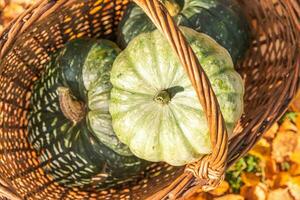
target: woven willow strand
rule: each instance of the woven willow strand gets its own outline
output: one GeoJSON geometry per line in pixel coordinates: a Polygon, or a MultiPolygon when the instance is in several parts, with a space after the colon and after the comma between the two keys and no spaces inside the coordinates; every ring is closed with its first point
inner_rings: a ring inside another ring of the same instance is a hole
{"type": "Polygon", "coordinates": [[[22,199],[19,195],[14,189],[8,180],[6,180],[2,177],[0,175],[0,195],[2,195],[12,200],[22,200],[22,199]]]}

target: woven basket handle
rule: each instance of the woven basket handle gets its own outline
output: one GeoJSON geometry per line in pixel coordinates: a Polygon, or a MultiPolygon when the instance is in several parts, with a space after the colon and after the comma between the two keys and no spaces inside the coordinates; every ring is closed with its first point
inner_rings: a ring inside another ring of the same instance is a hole
{"type": "MultiPolygon", "coordinates": [[[[185,173],[178,178],[175,182],[155,195],[150,199],[159,199],[163,198],[167,195],[176,197],[180,193],[186,188],[195,184],[195,180],[206,189],[210,189],[216,187],[223,178],[226,163],[228,144],[228,138],[224,122],[217,100],[207,77],[193,51],[167,11],[161,3],[157,0],[132,0],[141,7],[154,23],[159,30],[164,33],[171,45],[178,55],[197,93],[200,102],[205,112],[209,126],[210,132],[211,142],[213,149],[212,154],[206,156],[197,162],[187,166],[185,173]]],[[[13,45],[18,37],[20,35],[30,27],[30,25],[45,18],[63,5],[73,2],[75,0],[63,0],[57,1],[41,0],[13,21],[0,36],[0,61],[5,56],[8,51],[13,45]]],[[[4,184],[0,182],[0,193],[12,199],[19,199],[16,193],[4,188],[4,184]]]]}
{"type": "MultiPolygon", "coordinates": [[[[205,156],[197,162],[191,164],[186,167],[185,176],[184,180],[189,183],[186,178],[187,177],[193,178],[188,173],[192,173],[196,179],[204,185],[203,189],[207,190],[216,187],[223,178],[226,164],[228,147],[228,137],[227,132],[222,114],[220,110],[218,102],[208,79],[195,54],[186,40],[163,5],[157,0],[134,0],[135,3],[140,6],[153,22],[156,26],[165,36],[178,55],[182,64],[185,69],[198,96],[200,102],[205,112],[210,131],[211,144],[213,150],[212,154],[205,156]]],[[[185,187],[182,183],[183,177],[180,177],[181,187],[185,187]]]]}

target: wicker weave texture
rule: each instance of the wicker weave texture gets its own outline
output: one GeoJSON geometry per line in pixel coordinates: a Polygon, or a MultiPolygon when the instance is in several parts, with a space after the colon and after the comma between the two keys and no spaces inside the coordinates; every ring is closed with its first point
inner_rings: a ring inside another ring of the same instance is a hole
{"type": "Polygon", "coordinates": [[[244,79],[246,88],[245,103],[245,113],[235,129],[233,138],[228,141],[227,136],[217,102],[208,80],[194,54],[164,9],[157,1],[145,0],[135,0],[145,11],[168,39],[179,56],[197,92],[201,103],[205,109],[211,132],[212,145],[216,147],[214,152],[196,163],[192,164],[185,169],[172,167],[165,164],[155,164],[149,168],[135,180],[128,184],[100,191],[91,189],[87,191],[83,191],[78,188],[64,188],[60,186],[44,172],[42,168],[46,163],[39,163],[38,154],[29,144],[27,140],[27,117],[32,86],[39,78],[52,53],[56,52],[69,40],[81,37],[90,37],[114,39],[117,26],[128,3],[128,0],[70,0],[50,1],[46,0],[39,2],[13,21],[11,25],[3,32],[0,38],[0,108],[1,112],[0,125],[0,155],[1,193],[11,199],[124,199],[128,198],[133,199],[160,199],[168,197],[176,197],[187,194],[197,187],[215,185],[221,180],[225,169],[250,149],[266,130],[286,109],[297,88],[299,76],[300,57],[299,46],[300,41],[299,4],[295,1],[273,0],[254,0],[250,3],[246,0],[239,0],[245,14],[248,18],[252,25],[253,41],[245,59],[235,67],[244,79]]]}

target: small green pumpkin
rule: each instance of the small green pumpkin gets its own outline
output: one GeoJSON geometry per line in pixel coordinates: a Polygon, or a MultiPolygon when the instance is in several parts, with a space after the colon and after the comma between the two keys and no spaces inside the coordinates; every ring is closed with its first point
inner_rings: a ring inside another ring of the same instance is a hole
{"type": "MultiPolygon", "coordinates": [[[[125,50],[119,54],[114,63],[111,74],[111,81],[113,85],[109,109],[112,116],[113,126],[116,134],[122,142],[128,145],[133,154],[140,158],[154,162],[163,161],[175,166],[181,166],[196,160],[211,152],[210,136],[205,114],[189,79],[176,54],[162,34],[157,30],[153,32],[141,34],[131,41],[125,50]]],[[[244,89],[242,79],[234,69],[232,60],[227,51],[207,35],[195,31],[189,28],[182,27],[181,29],[200,61],[210,81],[217,98],[230,136],[243,111],[243,101],[244,89]]]]}
{"type": "MultiPolygon", "coordinates": [[[[228,50],[235,64],[243,55],[244,55],[249,46],[250,41],[249,28],[247,21],[243,15],[239,6],[236,0],[162,0],[162,2],[174,18],[178,25],[186,26],[192,28],[196,31],[206,33],[228,50]]],[[[119,26],[118,39],[120,46],[124,47],[135,37],[140,33],[155,30],[155,26],[139,6],[133,3],[130,4],[119,26]]]]}
{"type": "Polygon", "coordinates": [[[33,146],[40,152],[40,160],[46,171],[58,182],[62,183],[67,186],[79,186],[96,185],[101,188],[121,182],[131,178],[142,171],[147,162],[141,160],[132,155],[128,147],[119,141],[114,132],[112,127],[111,116],[108,109],[111,89],[110,74],[112,64],[120,50],[114,43],[106,40],[78,39],[67,44],[54,61],[50,63],[44,74],[34,87],[31,102],[31,108],[29,120],[29,140],[33,146]]]}

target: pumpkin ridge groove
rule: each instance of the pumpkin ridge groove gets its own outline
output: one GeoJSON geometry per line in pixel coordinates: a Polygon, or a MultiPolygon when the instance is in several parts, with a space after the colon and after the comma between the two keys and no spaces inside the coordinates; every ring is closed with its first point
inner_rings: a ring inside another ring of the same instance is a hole
{"type": "MultiPolygon", "coordinates": [[[[160,67],[162,64],[159,60],[159,53],[161,53],[159,48],[161,43],[161,41],[159,40],[155,40],[155,41],[151,43],[151,47],[150,45],[143,48],[151,49],[150,50],[150,52],[152,56],[153,60],[151,60],[155,65],[159,66],[156,70],[152,70],[155,71],[154,77],[151,78],[157,78],[158,82],[158,85],[155,87],[154,87],[156,91],[159,91],[165,89],[163,83],[163,79],[167,79],[170,77],[162,77],[162,73],[163,74],[160,67]]],[[[135,68],[135,64],[134,67],[132,68],[135,68]]],[[[165,65],[164,67],[166,67],[165,65]]],[[[153,95],[155,95],[154,93],[153,95]]]]}
{"type": "Polygon", "coordinates": [[[199,110],[199,108],[192,107],[191,105],[187,105],[182,103],[175,102],[177,103],[173,103],[177,105],[174,106],[177,106],[184,107],[184,108],[194,112],[197,113],[204,115],[202,114],[204,114],[203,109],[201,106],[199,110]]]}
{"type": "MultiPolygon", "coordinates": [[[[188,138],[186,137],[184,132],[182,128],[179,124],[177,120],[178,120],[178,119],[175,113],[174,113],[172,108],[170,106],[169,108],[170,110],[174,119],[176,125],[180,131],[181,134],[180,134],[183,139],[185,144],[187,148],[190,147],[193,149],[193,153],[196,152],[198,151],[188,142],[188,138]]],[[[194,157],[198,155],[196,154],[193,155],[194,157]]]]}
{"type": "Polygon", "coordinates": [[[145,93],[135,92],[123,89],[123,88],[116,86],[114,86],[114,89],[125,92],[126,93],[136,94],[142,96],[149,97],[153,97],[153,95],[151,94],[145,93]]]}
{"type": "MultiPolygon", "coordinates": [[[[151,109],[148,108],[151,107],[149,108],[153,107],[149,104],[151,103],[148,104],[143,106],[146,108],[143,109],[144,111],[135,122],[137,124],[143,124],[141,123],[137,123],[140,122],[142,120],[144,120],[146,116],[149,116],[149,112],[155,112],[151,109]]],[[[136,136],[137,132],[135,131],[131,131],[135,133],[133,134],[131,134],[131,138],[130,136],[129,141],[136,136]]],[[[135,126],[134,128],[136,128],[135,126]]]]}
{"type": "MultiPolygon", "coordinates": [[[[131,55],[127,53],[126,53],[128,60],[129,63],[130,61],[130,65],[135,67],[130,68],[134,71],[133,72],[138,76],[136,77],[139,77],[141,81],[147,85],[148,89],[154,90],[158,88],[155,88],[151,83],[150,84],[148,80],[144,78],[136,68],[136,65],[133,64],[132,55],[131,55]]],[[[122,53],[124,53],[123,51],[122,53]]]]}
{"type": "MultiPolygon", "coordinates": [[[[124,116],[129,112],[131,112],[128,110],[132,109],[133,105],[132,107],[129,108],[125,111],[119,111],[115,112],[112,114],[111,114],[114,119],[119,119],[119,118],[124,116]]],[[[145,102],[140,102],[139,104],[135,104],[134,107],[134,109],[138,109],[139,107],[144,106],[145,102]]],[[[132,111],[134,110],[130,110],[132,111]]]]}
{"type": "MultiPolygon", "coordinates": [[[[158,139],[158,145],[160,148],[161,149],[159,157],[162,158],[163,156],[164,149],[162,143],[164,142],[161,142],[161,138],[159,134],[158,139]]],[[[161,132],[163,117],[163,113],[160,113],[160,118],[159,122],[158,131],[161,132]]]]}

